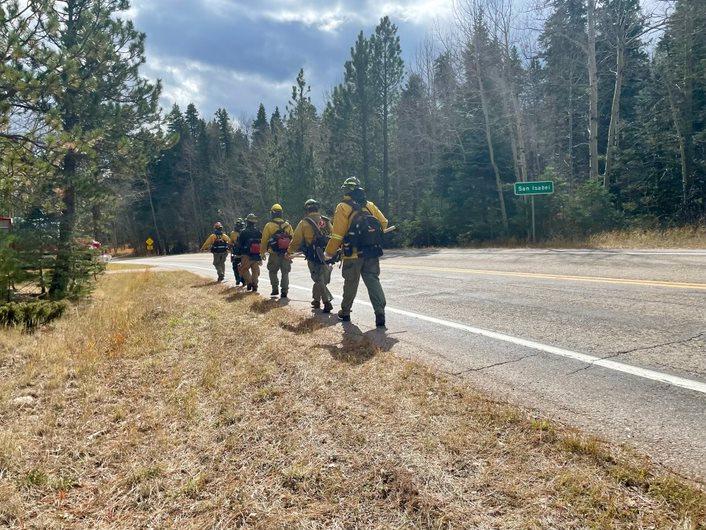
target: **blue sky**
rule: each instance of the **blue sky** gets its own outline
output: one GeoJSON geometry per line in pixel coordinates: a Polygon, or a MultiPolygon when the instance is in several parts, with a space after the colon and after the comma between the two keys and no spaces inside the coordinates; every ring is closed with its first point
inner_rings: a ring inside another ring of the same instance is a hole
{"type": "Polygon", "coordinates": [[[225,107],[235,119],[251,119],[262,100],[270,113],[276,104],[284,109],[299,68],[303,67],[312,88],[312,97],[320,108],[327,90],[342,79],[343,64],[349,55],[350,48],[361,28],[368,35],[383,15],[389,15],[398,26],[406,59],[412,59],[417,48],[431,29],[449,16],[453,0],[211,0],[133,0],[129,14],[139,30],[147,33],[147,63],[142,74],[163,80],[163,106],[168,110],[174,102],[184,106],[192,100],[209,119],[218,107],[225,107]]]}

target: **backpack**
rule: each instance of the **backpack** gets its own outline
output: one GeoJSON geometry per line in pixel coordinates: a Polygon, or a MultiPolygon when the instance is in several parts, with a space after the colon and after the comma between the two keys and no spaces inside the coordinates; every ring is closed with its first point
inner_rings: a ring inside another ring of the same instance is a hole
{"type": "Polygon", "coordinates": [[[222,235],[216,235],[216,238],[212,244],[211,248],[211,252],[214,253],[220,254],[224,253],[228,251],[228,244],[225,240],[222,235]]]}
{"type": "Polygon", "coordinates": [[[352,254],[352,247],[356,248],[361,256],[365,258],[375,258],[383,255],[383,228],[380,222],[370,211],[366,209],[367,203],[362,206],[352,201],[349,203],[353,209],[349,231],[346,236],[346,243],[350,248],[352,254]]]}
{"type": "Polygon", "coordinates": [[[248,253],[251,258],[256,256],[259,258],[261,254],[261,243],[259,239],[250,239],[248,246],[248,253]]]}
{"type": "Polygon", "coordinates": [[[292,239],[291,235],[285,231],[285,226],[289,226],[287,222],[281,223],[276,223],[279,228],[277,232],[272,236],[269,242],[269,245],[272,250],[273,251],[280,254],[284,254],[288,249],[292,239]]]}
{"type": "MultiPolygon", "coordinates": [[[[314,220],[309,217],[305,217],[304,219],[312,228],[314,232],[314,238],[311,244],[304,246],[303,250],[306,260],[317,263],[325,263],[325,249],[329,242],[330,236],[324,233],[319,225],[314,220]]],[[[329,221],[326,217],[322,216],[324,224],[329,221]]]]}

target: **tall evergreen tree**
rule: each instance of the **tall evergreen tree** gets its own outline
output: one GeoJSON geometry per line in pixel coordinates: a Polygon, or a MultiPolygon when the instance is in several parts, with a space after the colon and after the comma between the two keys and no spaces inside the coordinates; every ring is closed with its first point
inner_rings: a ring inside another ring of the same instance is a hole
{"type": "Polygon", "coordinates": [[[62,58],[60,83],[52,96],[53,104],[60,118],[63,131],[71,140],[67,142],[60,169],[56,176],[56,185],[60,191],[62,204],[59,228],[59,244],[55,271],[52,278],[51,291],[54,296],[60,296],[68,290],[71,277],[73,240],[75,230],[77,195],[88,196],[91,192],[96,174],[93,168],[96,153],[91,149],[95,137],[112,138],[116,145],[124,137],[134,131],[155,123],[159,88],[140,77],[139,68],[144,61],[144,35],[136,31],[131,23],[122,19],[119,14],[130,6],[126,0],[65,0],[52,2],[52,16],[58,21],[57,35],[52,40],[62,58]]]}
{"type": "Polygon", "coordinates": [[[386,15],[380,21],[371,39],[372,57],[371,73],[376,93],[376,99],[379,103],[379,110],[382,132],[382,149],[383,153],[382,170],[383,210],[388,212],[390,203],[390,164],[389,160],[391,119],[394,107],[398,100],[404,72],[404,63],[402,59],[400,41],[396,27],[386,15]]]}

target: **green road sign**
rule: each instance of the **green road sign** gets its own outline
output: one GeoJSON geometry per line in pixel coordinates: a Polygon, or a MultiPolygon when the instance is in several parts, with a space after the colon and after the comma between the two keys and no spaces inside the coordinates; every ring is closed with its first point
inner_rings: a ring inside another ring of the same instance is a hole
{"type": "Polygon", "coordinates": [[[537,195],[554,194],[554,181],[533,181],[531,182],[516,182],[514,185],[514,191],[515,195],[537,195]]]}

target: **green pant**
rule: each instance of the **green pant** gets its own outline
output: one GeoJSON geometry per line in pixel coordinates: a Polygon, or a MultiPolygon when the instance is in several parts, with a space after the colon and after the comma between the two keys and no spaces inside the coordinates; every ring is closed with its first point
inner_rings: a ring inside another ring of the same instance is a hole
{"type": "Polygon", "coordinates": [[[356,258],[344,260],[342,274],[344,279],[343,296],[343,300],[341,306],[342,313],[346,315],[350,313],[358,288],[360,279],[362,277],[368,291],[369,296],[376,315],[384,315],[385,311],[386,301],[384,293],[379,279],[380,269],[379,258],[356,258]]]}
{"type": "Polygon", "coordinates": [[[216,269],[219,278],[223,278],[225,275],[225,264],[227,259],[228,253],[226,252],[219,252],[221,253],[213,252],[213,264],[216,269]]]}
{"type": "Polygon", "coordinates": [[[314,282],[312,291],[313,301],[331,302],[334,299],[327,286],[330,282],[331,276],[331,269],[327,264],[312,262],[314,261],[307,261],[311,276],[312,281],[314,282]]]}
{"type": "Polygon", "coordinates": [[[289,282],[289,274],[291,270],[291,262],[282,254],[271,252],[268,259],[267,268],[269,272],[270,282],[273,290],[278,290],[280,281],[277,273],[281,271],[281,288],[282,292],[288,292],[289,282]]]}

